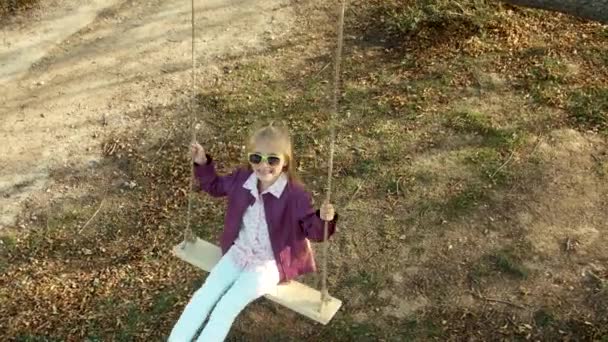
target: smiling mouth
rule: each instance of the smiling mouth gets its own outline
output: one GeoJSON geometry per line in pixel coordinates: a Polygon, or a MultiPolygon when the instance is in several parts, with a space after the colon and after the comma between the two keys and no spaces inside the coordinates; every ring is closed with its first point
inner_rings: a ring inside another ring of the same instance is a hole
{"type": "Polygon", "coordinates": [[[275,173],[274,172],[274,170],[258,170],[257,173],[261,175],[266,175],[275,173]]]}

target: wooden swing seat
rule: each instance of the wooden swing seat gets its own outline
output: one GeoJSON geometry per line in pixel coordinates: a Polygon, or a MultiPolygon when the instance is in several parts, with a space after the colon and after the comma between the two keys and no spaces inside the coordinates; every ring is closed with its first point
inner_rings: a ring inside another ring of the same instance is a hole
{"type": "MultiPolygon", "coordinates": [[[[288,283],[279,285],[276,294],[267,294],[265,297],[292,310],[324,325],[330,321],[342,305],[342,301],[330,296],[325,305],[321,306],[321,292],[299,282],[293,280],[288,283]]],[[[196,238],[195,242],[184,242],[173,247],[173,254],[179,258],[209,273],[213,267],[218,263],[222,255],[219,247],[206,241],[196,238]]]]}

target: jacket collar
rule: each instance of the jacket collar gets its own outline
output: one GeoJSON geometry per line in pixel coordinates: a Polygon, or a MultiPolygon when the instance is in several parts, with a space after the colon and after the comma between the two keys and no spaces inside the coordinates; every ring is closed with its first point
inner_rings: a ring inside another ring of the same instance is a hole
{"type": "MultiPolygon", "coordinates": [[[[288,183],[286,174],[282,172],[278,179],[268,188],[261,194],[270,193],[278,199],[284,191],[288,183]]],[[[258,196],[258,189],[257,185],[258,183],[258,179],[254,171],[248,178],[243,185],[243,188],[248,189],[254,196],[258,196]]]]}

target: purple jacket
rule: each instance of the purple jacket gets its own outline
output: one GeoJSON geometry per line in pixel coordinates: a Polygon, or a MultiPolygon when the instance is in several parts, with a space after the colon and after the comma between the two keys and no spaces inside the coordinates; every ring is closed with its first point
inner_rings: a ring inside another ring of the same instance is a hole
{"type": "MultiPolygon", "coordinates": [[[[301,184],[289,181],[280,197],[276,198],[270,194],[264,194],[263,199],[271,244],[280,275],[281,282],[285,282],[305,273],[314,272],[316,268],[313,256],[307,239],[317,242],[323,241],[324,221],[320,218],[319,210],[313,210],[311,197],[301,184]]],[[[209,155],[207,155],[208,164],[202,165],[195,164],[195,174],[200,184],[202,190],[214,197],[220,197],[227,196],[228,202],[223,231],[220,238],[220,245],[223,255],[232,246],[239,233],[243,216],[247,208],[256,202],[249,190],[242,187],[253,171],[244,168],[238,168],[230,174],[225,176],[218,176],[215,169],[215,164],[209,155]]],[[[328,236],[333,235],[336,229],[337,216],[328,224],[328,236]]]]}

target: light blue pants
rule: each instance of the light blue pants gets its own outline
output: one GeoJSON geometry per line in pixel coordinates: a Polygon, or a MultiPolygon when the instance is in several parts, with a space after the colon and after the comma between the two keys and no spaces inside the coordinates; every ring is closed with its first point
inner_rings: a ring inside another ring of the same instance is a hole
{"type": "Polygon", "coordinates": [[[226,337],[234,320],[247,304],[263,295],[276,291],[280,276],[275,263],[269,263],[251,270],[245,270],[237,266],[232,260],[230,249],[212,270],[202,287],[196,291],[182,313],[178,321],[173,328],[168,341],[173,342],[191,342],[211,311],[209,319],[196,342],[222,342],[226,337]]]}

